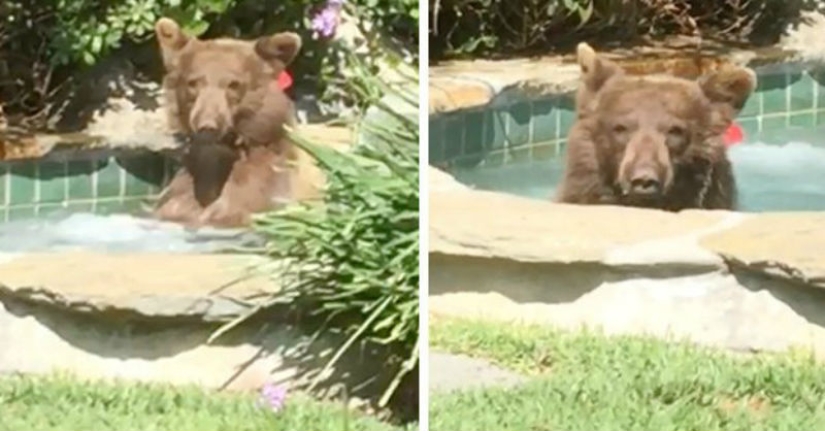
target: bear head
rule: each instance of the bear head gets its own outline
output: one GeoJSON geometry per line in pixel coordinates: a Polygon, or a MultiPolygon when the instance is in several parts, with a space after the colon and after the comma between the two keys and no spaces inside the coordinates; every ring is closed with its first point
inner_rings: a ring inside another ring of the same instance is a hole
{"type": "Polygon", "coordinates": [[[597,54],[589,45],[582,43],[577,47],[577,59],[581,72],[581,81],[576,97],[576,110],[579,121],[586,121],[600,158],[600,165],[608,167],[617,189],[625,202],[642,206],[657,206],[649,203],[660,201],[669,193],[679,170],[685,167],[695,168],[697,164],[713,165],[725,152],[722,137],[756,87],[756,76],[750,69],[734,66],[725,66],[696,80],[690,80],[668,75],[633,76],[627,73],[617,64],[597,54]]]}

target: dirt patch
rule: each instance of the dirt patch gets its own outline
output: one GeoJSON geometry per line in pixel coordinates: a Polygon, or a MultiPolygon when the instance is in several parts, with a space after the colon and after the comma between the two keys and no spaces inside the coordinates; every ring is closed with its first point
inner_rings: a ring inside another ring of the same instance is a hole
{"type": "Polygon", "coordinates": [[[767,416],[771,409],[771,405],[769,400],[757,395],[753,395],[743,398],[723,397],[717,404],[717,409],[726,414],[732,414],[743,409],[753,416],[758,417],[762,417],[767,416]]]}

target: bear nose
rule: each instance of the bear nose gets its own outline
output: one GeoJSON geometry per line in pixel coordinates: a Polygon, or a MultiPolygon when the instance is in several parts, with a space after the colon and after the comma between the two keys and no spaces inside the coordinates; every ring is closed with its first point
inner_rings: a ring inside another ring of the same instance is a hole
{"type": "Polygon", "coordinates": [[[652,175],[647,173],[631,178],[630,184],[631,186],[631,193],[639,195],[653,195],[659,193],[660,189],[660,181],[652,175]]]}

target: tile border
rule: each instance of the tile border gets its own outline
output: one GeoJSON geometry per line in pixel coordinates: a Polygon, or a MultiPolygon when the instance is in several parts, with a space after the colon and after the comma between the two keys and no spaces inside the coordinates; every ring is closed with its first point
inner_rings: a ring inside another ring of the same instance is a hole
{"type": "Polygon", "coordinates": [[[162,188],[171,178],[178,165],[174,157],[170,154],[142,149],[115,149],[107,150],[67,151],[53,152],[42,158],[0,162],[0,223],[27,218],[41,218],[60,211],[87,211],[95,213],[133,212],[143,204],[156,198],[162,188]]]}

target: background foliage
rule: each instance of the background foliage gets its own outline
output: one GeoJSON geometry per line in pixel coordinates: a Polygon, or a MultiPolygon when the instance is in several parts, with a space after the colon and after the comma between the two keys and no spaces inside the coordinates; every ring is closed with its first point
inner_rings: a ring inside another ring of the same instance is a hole
{"type": "Polygon", "coordinates": [[[727,0],[721,1],[685,0],[430,0],[430,57],[437,60],[450,57],[519,55],[547,53],[557,48],[568,49],[583,39],[602,44],[636,42],[646,39],[677,35],[695,36],[735,44],[762,45],[775,43],[787,26],[800,20],[800,11],[820,7],[822,2],[809,0],[727,0]]]}
{"type": "MultiPolygon", "coordinates": [[[[225,36],[252,37],[277,31],[297,31],[303,36],[305,44],[302,54],[290,69],[296,80],[296,87],[306,93],[332,97],[329,86],[334,86],[338,63],[328,59],[336,57],[325,40],[314,40],[310,19],[325,3],[321,0],[18,0],[5,0],[0,3],[0,100],[7,113],[19,113],[30,117],[38,115],[53,102],[58,91],[90,66],[114,56],[128,59],[139,73],[155,80],[159,79],[159,58],[153,37],[153,23],[161,16],[173,17],[189,32],[204,36],[225,36]]],[[[350,4],[363,12],[365,20],[376,29],[417,53],[418,39],[417,32],[418,0],[349,0],[350,4]]]]}

